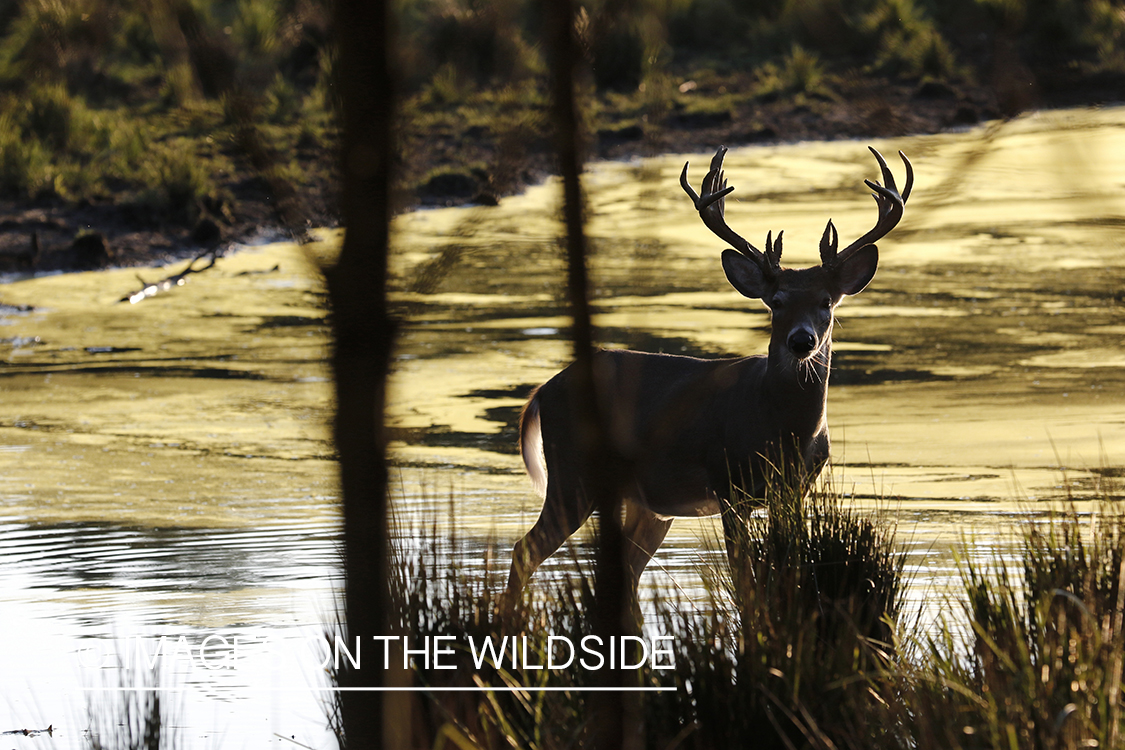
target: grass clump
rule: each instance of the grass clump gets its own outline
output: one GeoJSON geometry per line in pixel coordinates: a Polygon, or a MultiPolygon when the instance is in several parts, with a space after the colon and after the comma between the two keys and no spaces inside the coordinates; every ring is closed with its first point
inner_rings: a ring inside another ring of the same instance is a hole
{"type": "Polygon", "coordinates": [[[28,90],[20,106],[14,110],[19,120],[24,138],[33,138],[51,149],[64,152],[78,150],[85,146],[90,126],[90,116],[82,101],[71,97],[64,86],[60,84],[36,85],[28,90]]]}
{"type": "Polygon", "coordinates": [[[114,700],[96,705],[91,703],[88,707],[89,727],[83,735],[91,750],[171,750],[181,745],[181,735],[176,724],[176,711],[161,688],[160,670],[146,671],[119,665],[115,673],[120,690],[108,692],[114,700]]]}
{"type": "Polygon", "coordinates": [[[87,86],[98,87],[104,74],[106,49],[120,45],[115,25],[117,9],[110,3],[99,0],[30,0],[15,5],[20,10],[7,23],[0,38],[0,88],[15,90],[47,80],[63,81],[72,87],[87,86]]]}
{"type": "Polygon", "coordinates": [[[269,55],[280,42],[281,22],[278,3],[267,0],[244,0],[238,3],[235,19],[231,27],[233,36],[240,47],[252,56],[264,57],[269,55]]]}
{"type": "Polygon", "coordinates": [[[52,188],[53,179],[50,154],[37,140],[25,141],[13,126],[10,117],[0,117],[0,194],[13,198],[35,198],[52,188]]]}
{"type": "MultiPolygon", "coordinates": [[[[558,748],[580,746],[590,741],[588,716],[594,705],[582,693],[557,690],[587,686],[593,673],[578,669],[552,670],[524,666],[548,664],[548,635],[562,636],[577,644],[592,629],[586,614],[592,611],[593,595],[588,571],[552,584],[548,597],[527,597],[510,607],[499,600],[507,570],[497,571],[492,564],[492,549],[469,547],[433,526],[408,529],[396,522],[396,541],[392,544],[390,633],[409,636],[413,648],[437,636],[451,637],[455,653],[445,657],[442,666],[455,665],[455,669],[438,668],[415,659],[410,670],[399,670],[403,652],[392,646],[388,684],[434,688],[434,692],[392,695],[384,705],[392,714],[405,747],[439,747],[451,743],[462,748],[558,748]],[[478,646],[490,637],[497,647],[506,644],[500,661],[485,658],[479,667],[468,645],[470,637],[478,646]],[[476,688],[496,687],[496,692],[442,692],[442,688],[476,688]],[[510,687],[553,688],[548,692],[510,691],[510,687]],[[516,640],[517,665],[511,665],[512,639],[516,640]]],[[[346,747],[338,704],[328,706],[333,727],[346,747]]]]}
{"type": "MultiPolygon", "coordinates": [[[[645,747],[664,748],[682,743],[687,747],[865,747],[870,738],[883,739],[887,733],[873,718],[879,698],[871,687],[895,657],[889,635],[901,608],[902,560],[889,525],[844,509],[839,497],[822,488],[803,500],[777,492],[763,509],[729,525],[744,528],[733,542],[734,575],[714,571],[710,576],[711,612],[688,614],[680,604],[658,591],[647,631],[671,636],[673,670],[637,669],[633,685],[675,688],[669,692],[631,696],[645,747]]],[[[435,530],[399,534],[392,561],[392,632],[409,633],[414,642],[440,635],[454,636],[454,644],[516,636],[525,638],[537,664],[546,662],[550,634],[577,642],[594,631],[591,619],[596,585],[581,563],[571,575],[550,583],[546,597],[529,591],[515,607],[502,606],[494,592],[502,591],[506,561],[495,571],[490,550],[469,549],[435,530]]],[[[573,688],[572,692],[522,692],[427,693],[395,705],[396,725],[411,727],[407,745],[428,747],[454,740],[459,747],[556,748],[582,746],[590,741],[600,694],[580,690],[597,683],[599,672],[574,665],[562,670],[513,669],[507,661],[476,666],[465,648],[452,658],[457,670],[429,669],[418,664],[397,683],[436,687],[491,686],[573,688]]]]}
{"type": "Polygon", "coordinates": [[[713,599],[714,613],[703,617],[681,616],[674,610],[664,610],[663,621],[677,645],[674,699],[659,695],[650,701],[648,717],[654,724],[673,716],[661,728],[669,738],[689,727],[703,747],[863,747],[886,743],[874,678],[890,666],[894,657],[892,633],[901,610],[904,555],[896,548],[891,527],[876,518],[866,518],[843,507],[838,496],[821,486],[802,499],[789,492],[770,493],[764,511],[750,516],[742,523],[724,524],[737,532],[727,548],[733,565],[722,599],[713,599]]]}
{"type": "Polygon", "coordinates": [[[782,96],[827,96],[829,92],[826,85],[825,68],[818,55],[806,49],[798,44],[794,44],[789,52],[782,60],[780,66],[771,62],[760,67],[757,73],[756,95],[763,99],[776,99],[782,96]]]}
{"type": "Polygon", "coordinates": [[[1014,568],[1001,560],[982,563],[961,561],[961,574],[966,596],[963,613],[971,628],[964,649],[953,640],[951,623],[942,623],[941,637],[930,639],[926,666],[914,677],[909,694],[910,720],[921,747],[968,748],[1071,748],[1123,746],[1122,677],[1125,648],[1125,517],[1120,510],[1109,506],[1087,518],[1073,508],[1027,525],[1022,533],[1022,559],[1014,568]]]}
{"type": "Polygon", "coordinates": [[[958,63],[951,44],[921,6],[913,0],[885,0],[859,19],[856,30],[876,51],[874,68],[911,79],[955,80],[966,77],[966,72],[958,63]]]}
{"type": "Polygon", "coordinates": [[[45,83],[32,86],[21,96],[8,96],[0,99],[0,194],[13,198],[32,199],[55,196],[67,198],[83,191],[90,179],[87,168],[94,153],[103,151],[111,141],[112,131],[79,98],[71,96],[64,85],[57,83],[45,83]]]}
{"type": "Polygon", "coordinates": [[[202,213],[205,202],[213,202],[218,190],[203,162],[191,150],[191,142],[169,146],[161,150],[156,157],[148,160],[145,165],[152,171],[143,182],[151,186],[139,196],[139,204],[149,209],[157,215],[187,224],[193,221],[202,213]]]}

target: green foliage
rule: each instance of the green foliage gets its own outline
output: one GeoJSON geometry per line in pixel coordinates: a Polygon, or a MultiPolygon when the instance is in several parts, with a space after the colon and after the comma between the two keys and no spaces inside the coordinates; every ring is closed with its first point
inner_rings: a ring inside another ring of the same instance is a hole
{"type": "Polygon", "coordinates": [[[53,180],[50,155],[38,140],[25,140],[21,138],[10,117],[0,117],[0,193],[8,197],[21,198],[35,198],[47,191],[52,185],[53,180]]]}
{"type": "Polygon", "coordinates": [[[153,213],[154,217],[190,224],[201,214],[205,200],[217,198],[218,191],[204,162],[192,150],[191,141],[182,141],[162,147],[144,162],[145,173],[140,181],[147,186],[138,197],[138,204],[153,213]]]}
{"type": "Polygon", "coordinates": [[[885,0],[858,20],[858,27],[862,36],[870,40],[877,51],[876,64],[883,69],[896,74],[914,78],[928,77],[947,79],[958,76],[958,68],[955,57],[947,41],[927,15],[913,0],[885,0]]]}
{"type": "Polygon", "coordinates": [[[885,52],[880,58],[880,63],[912,78],[923,78],[927,77],[943,80],[953,79],[964,76],[953,52],[946,40],[935,29],[927,28],[912,36],[892,35],[884,41],[885,52]]]}
{"type": "Polygon", "coordinates": [[[437,106],[460,104],[472,93],[462,82],[462,78],[455,65],[447,63],[438,69],[428,83],[423,91],[421,100],[437,106]]]}
{"type": "Polygon", "coordinates": [[[12,22],[7,33],[0,42],[0,84],[11,86],[42,79],[63,79],[73,83],[87,82],[89,76],[101,66],[101,54],[112,42],[114,17],[113,8],[109,3],[96,0],[29,0],[22,5],[21,12],[12,22]]]}
{"type": "Polygon", "coordinates": [[[780,67],[768,63],[759,70],[759,84],[757,94],[761,96],[794,95],[799,94],[811,95],[824,93],[825,69],[818,56],[795,44],[783,60],[780,67]]]}
{"type": "Polygon", "coordinates": [[[1088,4],[1089,20],[1083,31],[1083,42],[1097,50],[1098,63],[1112,70],[1121,71],[1125,70],[1125,8],[1111,0],[1093,0],[1088,4]]]}
{"type": "Polygon", "coordinates": [[[782,61],[780,66],[772,62],[766,63],[757,69],[754,92],[757,97],[768,100],[784,96],[827,96],[829,92],[824,66],[817,55],[808,51],[799,45],[795,45],[782,61]]]}
{"type": "Polygon", "coordinates": [[[66,197],[81,193],[91,180],[82,169],[93,153],[104,150],[111,142],[112,130],[79,99],[70,96],[62,83],[34,84],[23,96],[8,96],[0,101],[0,192],[12,197],[33,199],[50,195],[66,197]]]}
{"type": "MultiPolygon", "coordinates": [[[[199,216],[201,202],[212,204],[224,193],[212,175],[231,166],[228,156],[209,145],[250,128],[282,127],[285,131],[261,142],[295,142],[303,127],[306,160],[331,151],[331,50],[328,46],[328,12],[321,0],[220,2],[216,0],[28,0],[11,13],[0,12],[4,32],[0,44],[0,194],[25,200],[110,201],[139,208],[136,217],[190,223],[199,216]],[[216,116],[232,96],[254,102],[249,122],[216,116]]],[[[303,169],[265,167],[256,152],[247,166],[277,175],[303,175],[303,169]]]]}
{"type": "Polygon", "coordinates": [[[240,0],[235,19],[231,27],[235,41],[241,49],[251,56],[266,57],[280,46],[279,34],[281,26],[278,3],[274,0],[240,0]]]}
{"type": "Polygon", "coordinates": [[[16,109],[17,116],[21,115],[22,133],[25,138],[33,138],[52,150],[64,152],[82,147],[82,142],[90,125],[88,112],[81,101],[72,99],[62,84],[48,84],[32,87],[16,109]]]}
{"type": "Polygon", "coordinates": [[[492,2],[465,2],[455,0],[447,3],[419,1],[408,3],[402,13],[402,44],[399,54],[405,78],[411,88],[424,88],[440,76],[444,80],[439,84],[448,94],[450,88],[501,86],[517,81],[543,66],[534,47],[538,41],[538,29],[526,30],[519,26],[520,4],[511,0],[496,0],[492,2]],[[454,82],[449,81],[450,75],[458,79],[454,82]]]}
{"type": "Polygon", "coordinates": [[[270,87],[266,90],[264,107],[267,118],[273,123],[284,123],[293,121],[302,111],[303,100],[300,92],[294,84],[279,73],[277,73],[270,87]]]}
{"type": "MultiPolygon", "coordinates": [[[[214,191],[198,178],[167,180],[160,148],[116,150],[124,130],[160,144],[185,136],[196,139],[195,150],[265,174],[261,150],[240,157],[211,150],[201,140],[302,144],[302,169],[328,175],[338,104],[329,0],[0,0],[0,119],[8,128],[0,137],[0,193],[25,199],[122,200],[160,207],[162,214],[189,217],[193,211],[170,208],[175,195],[214,191]],[[237,118],[227,105],[233,98],[255,103],[237,118]],[[247,127],[278,136],[246,139],[247,127]],[[227,120],[212,121],[211,112],[227,107],[227,120]],[[170,183],[190,185],[185,191],[166,189],[170,183]],[[311,158],[326,162],[322,169],[308,166],[311,158]]],[[[875,79],[937,80],[960,94],[959,81],[990,81],[1000,39],[1042,85],[1064,90],[1079,76],[1125,73],[1125,7],[1122,0],[773,0],[641,0],[631,3],[590,0],[575,25],[587,63],[581,83],[589,132],[637,132],[652,142],[701,113],[745,114],[751,79],[756,99],[834,99],[857,74],[875,79]],[[688,80],[699,85],[694,93],[677,91],[688,80]]],[[[465,159],[488,164],[489,189],[510,190],[531,174],[520,159],[543,151],[551,130],[543,99],[548,77],[541,41],[542,7],[531,0],[403,0],[395,5],[400,35],[396,56],[401,79],[402,131],[423,130],[429,138],[403,137],[403,173],[424,175],[410,149],[441,137],[441,160],[461,170],[453,145],[470,128],[480,149],[465,159]]]]}

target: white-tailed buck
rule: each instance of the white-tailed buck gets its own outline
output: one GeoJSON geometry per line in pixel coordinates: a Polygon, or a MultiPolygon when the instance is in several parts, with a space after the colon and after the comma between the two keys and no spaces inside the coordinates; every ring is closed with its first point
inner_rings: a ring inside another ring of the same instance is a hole
{"type": "MultiPolygon", "coordinates": [[[[688,183],[686,163],[680,180],[708,229],[732,247],[721,254],[727,280],[744,296],[764,302],[772,314],[769,354],[716,360],[618,350],[596,352],[592,360],[597,408],[625,508],[624,528],[627,560],[634,586],[676,517],[714,515],[737,496],[760,498],[771,481],[812,482],[830,455],[826,408],[834,309],[843,297],[861,292],[877,272],[878,252],[875,243],[898,225],[913,183],[912,166],[903,153],[907,181],[901,194],[883,157],[871,148],[881,170],[882,184],[867,180],[879,212],[874,228],[840,251],[835,225],[829,219],[820,243],[821,265],[800,270],[781,267],[782,235],[767,234],[764,253],[733,231],[724,220],[724,198],[731,192],[721,171],[726,148],[718,149],[698,196],[688,183]]],[[[594,506],[586,491],[598,478],[588,475],[590,463],[582,461],[572,384],[575,377],[572,365],[535,390],[520,416],[520,448],[529,476],[545,500],[539,519],[514,548],[508,591],[517,594],[535,569],[587,520],[594,506]]]]}

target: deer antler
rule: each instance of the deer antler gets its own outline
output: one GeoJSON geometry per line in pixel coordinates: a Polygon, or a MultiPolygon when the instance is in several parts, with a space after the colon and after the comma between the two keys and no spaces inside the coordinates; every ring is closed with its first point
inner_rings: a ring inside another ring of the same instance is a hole
{"type": "Polygon", "coordinates": [[[884,184],[865,180],[865,184],[872,189],[878,208],[878,217],[875,227],[837,253],[838,237],[834,224],[829,220],[820,243],[820,252],[822,264],[827,266],[840,262],[864,247],[874,243],[894,229],[901,219],[913,185],[914,177],[911,163],[902,151],[898,152],[906,168],[906,184],[900,195],[892,174],[883,156],[874,147],[869,147],[879,164],[884,184]]]}
{"type": "Polygon", "coordinates": [[[728,187],[722,169],[723,160],[727,151],[726,147],[720,147],[713,158],[710,166],[710,170],[704,178],[701,186],[702,196],[696,193],[689,184],[687,173],[689,164],[685,163],[680,180],[681,185],[692,200],[704,224],[717,236],[743,255],[757,262],[764,273],[773,275],[780,270],[780,259],[782,247],[782,232],[779,233],[776,243],[772,241],[772,233],[767,235],[766,252],[761,251],[731,229],[725,221],[725,197],[734,190],[733,186],[728,187]]]}

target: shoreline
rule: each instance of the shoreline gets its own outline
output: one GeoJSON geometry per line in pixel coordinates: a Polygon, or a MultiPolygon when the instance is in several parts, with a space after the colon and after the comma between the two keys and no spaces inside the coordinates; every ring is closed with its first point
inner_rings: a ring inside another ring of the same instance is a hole
{"type": "MultiPolygon", "coordinates": [[[[300,197],[302,227],[286,226],[271,195],[257,184],[236,194],[237,214],[227,211],[228,221],[213,221],[206,215],[192,227],[137,218],[125,205],[0,200],[0,284],[47,272],[159,266],[182,261],[211,250],[220,254],[233,245],[285,240],[287,236],[299,242],[306,228],[337,228],[340,222],[334,210],[336,182],[325,178],[319,184],[293,188],[300,197]]],[[[871,102],[839,95],[821,100],[804,99],[745,103],[746,112],[680,118],[672,112],[663,127],[642,127],[633,123],[592,133],[585,162],[624,161],[674,153],[709,152],[721,144],[733,148],[825,141],[921,136],[972,128],[990,121],[1057,109],[1121,105],[1098,97],[1037,107],[1005,118],[994,107],[985,89],[954,90],[945,85],[903,85],[881,93],[875,110],[871,102]]],[[[543,134],[518,155],[518,169],[502,164],[511,157],[492,136],[469,129],[454,140],[465,163],[488,163],[494,165],[466,178],[458,164],[433,165],[449,158],[449,132],[402,133],[409,157],[398,174],[431,174],[430,180],[413,188],[399,185],[396,213],[428,208],[496,204],[500,199],[521,193],[557,173],[549,141],[543,134]]],[[[316,157],[323,163],[334,156],[334,147],[324,147],[316,157]]],[[[246,173],[235,175],[244,187],[248,181],[246,173]]]]}

